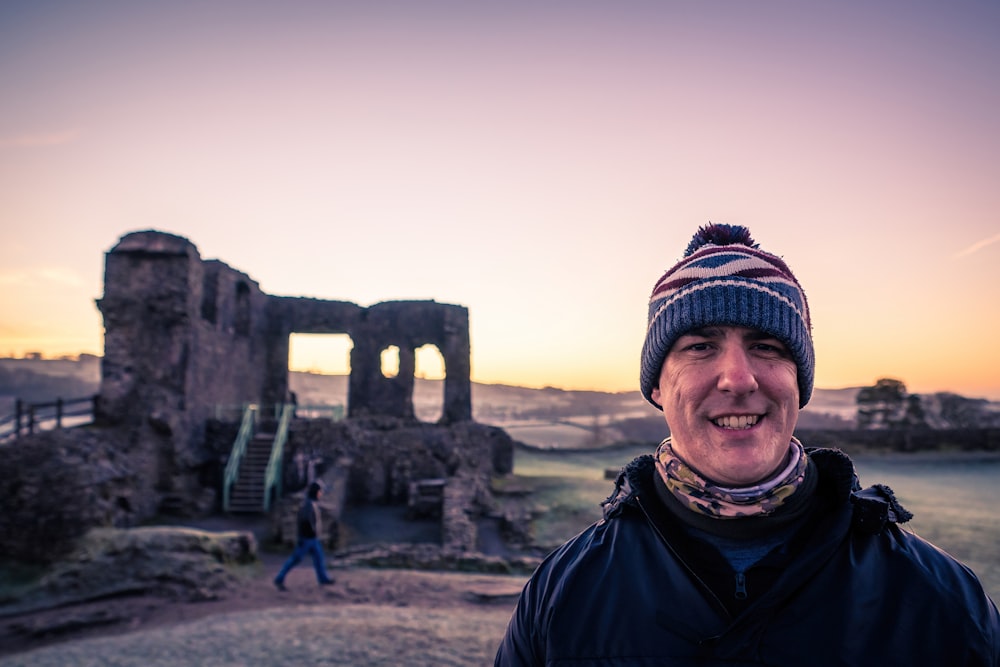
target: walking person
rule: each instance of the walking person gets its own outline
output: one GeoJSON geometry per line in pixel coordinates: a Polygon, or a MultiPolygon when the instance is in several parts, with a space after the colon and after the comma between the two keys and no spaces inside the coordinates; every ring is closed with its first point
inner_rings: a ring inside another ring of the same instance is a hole
{"type": "Polygon", "coordinates": [[[284,583],[285,577],[291,569],[300,563],[307,553],[311,556],[317,579],[319,585],[330,585],[334,583],[333,579],[329,577],[326,570],[324,554],[320,538],[322,534],[321,515],[318,501],[323,492],[324,487],[321,481],[317,480],[309,484],[306,497],[297,514],[296,524],[297,540],[296,548],[283,565],[281,569],[274,579],[274,585],[281,591],[287,590],[284,583]]]}
{"type": "Polygon", "coordinates": [[[851,458],[839,450],[811,448],[793,437],[799,410],[808,403],[813,388],[814,352],[808,304],[800,284],[782,259],[759,248],[745,227],[712,224],[698,230],[680,261],[656,282],[649,303],[647,331],[641,355],[640,388],[647,401],[663,412],[670,434],[653,453],[637,457],[620,472],[601,519],[546,557],[525,585],[494,660],[498,667],[557,665],[807,665],[811,667],[861,665],[1000,666],[1000,619],[997,608],[969,568],[901,526],[912,517],[885,484],[862,489],[851,458]]]}

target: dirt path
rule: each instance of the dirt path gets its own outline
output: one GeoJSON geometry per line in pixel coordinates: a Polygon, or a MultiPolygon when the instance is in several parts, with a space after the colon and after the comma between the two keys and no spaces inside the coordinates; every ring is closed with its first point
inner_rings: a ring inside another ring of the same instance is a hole
{"type": "MultiPolygon", "coordinates": [[[[199,602],[177,602],[155,597],[117,598],[0,619],[0,665],[18,664],[17,657],[38,648],[62,646],[67,650],[81,641],[132,634],[147,636],[187,627],[194,628],[216,617],[271,611],[272,626],[283,618],[309,614],[332,617],[350,613],[350,608],[363,609],[372,633],[378,633],[382,625],[399,623],[398,612],[407,609],[413,618],[408,623],[430,622],[459,627],[463,618],[485,617],[492,627],[491,636],[482,638],[494,648],[526,577],[363,568],[330,569],[337,582],[330,587],[319,587],[308,563],[293,570],[286,579],[287,592],[279,592],[270,581],[284,558],[280,555],[263,553],[260,566],[236,588],[215,600],[199,602]]],[[[351,645],[351,636],[335,637],[338,625],[329,626],[326,639],[351,645]]]]}
{"type": "MultiPolygon", "coordinates": [[[[399,623],[398,610],[433,611],[441,623],[440,614],[453,615],[458,628],[463,618],[486,614],[495,636],[486,639],[495,646],[527,575],[516,576],[331,566],[330,573],[336,580],[334,586],[318,587],[310,562],[304,562],[290,572],[286,580],[287,593],[278,591],[271,581],[287,555],[263,546],[268,527],[264,519],[239,519],[216,517],[184,525],[209,530],[249,530],[257,536],[259,563],[241,569],[240,584],[207,601],[180,602],[153,596],[134,596],[115,598],[12,616],[0,616],[0,665],[21,664],[10,660],[35,649],[73,644],[90,639],[167,632],[202,620],[250,612],[272,612],[273,626],[286,616],[311,613],[333,617],[351,608],[363,609],[377,638],[380,624],[399,623]],[[380,620],[380,608],[385,618],[380,620]]],[[[421,625],[421,612],[406,623],[421,625]]],[[[339,638],[349,647],[352,637],[339,638]]]]}

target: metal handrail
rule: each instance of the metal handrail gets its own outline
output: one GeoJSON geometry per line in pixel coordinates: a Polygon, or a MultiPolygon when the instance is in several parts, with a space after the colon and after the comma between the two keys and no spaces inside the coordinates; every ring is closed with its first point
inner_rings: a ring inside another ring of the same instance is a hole
{"type": "Polygon", "coordinates": [[[282,490],[281,486],[283,475],[282,463],[284,446],[287,439],[289,423],[295,410],[295,405],[285,404],[280,407],[280,416],[265,475],[264,488],[264,512],[270,511],[271,489],[275,488],[275,498],[280,498],[282,490]]]}
{"type": "Polygon", "coordinates": [[[246,451],[247,444],[253,436],[258,406],[254,404],[250,404],[245,407],[240,428],[226,465],[223,483],[223,510],[228,512],[230,505],[230,494],[231,488],[238,478],[240,463],[246,451]]]}

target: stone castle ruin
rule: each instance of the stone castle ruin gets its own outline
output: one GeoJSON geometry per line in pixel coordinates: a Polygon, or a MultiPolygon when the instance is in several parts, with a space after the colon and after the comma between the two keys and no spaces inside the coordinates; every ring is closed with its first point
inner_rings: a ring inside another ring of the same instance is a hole
{"type": "Polygon", "coordinates": [[[263,293],[250,277],[216,260],[202,261],[195,246],[186,239],[153,230],[128,234],[106,255],[105,296],[97,302],[105,322],[105,344],[98,418],[115,424],[138,416],[147,419],[152,430],[185,438],[205,420],[213,404],[282,403],[288,399],[289,336],[294,333],[348,334],[353,341],[347,412],[350,417],[374,414],[413,419],[414,350],[428,343],[436,346],[443,356],[446,370],[442,423],[471,420],[470,346],[467,308],[430,301],[385,302],[364,308],[350,302],[274,296],[263,293]],[[382,375],[380,353],[391,345],[399,347],[399,374],[391,378],[382,375]]]}
{"type": "MultiPolygon", "coordinates": [[[[293,419],[288,429],[281,475],[285,497],[308,483],[301,461],[309,460],[308,474],[324,478],[334,491],[327,498],[334,542],[338,519],[349,505],[369,503],[402,504],[422,480],[435,480],[440,489],[443,545],[458,550],[476,550],[475,518],[489,502],[489,478],[512,468],[513,443],[501,429],[472,422],[468,311],[465,307],[428,301],[389,301],[365,307],[346,301],[267,295],[252,278],[218,260],[203,260],[194,244],[180,236],[150,230],[126,234],[106,255],[104,296],[96,302],[106,324],[100,388],[92,426],[39,435],[58,453],[38,469],[39,456],[24,456],[37,467],[19,472],[23,482],[12,492],[11,515],[0,521],[0,536],[16,536],[19,507],[28,526],[53,477],[66,480],[83,495],[71,504],[82,504],[77,517],[62,517],[56,524],[132,526],[162,514],[197,516],[219,511],[221,475],[239,427],[238,419],[219,418],[219,406],[278,405],[289,403],[289,338],[292,333],[347,334],[353,342],[345,419],[293,419]],[[413,402],[415,350],[429,344],[438,348],[445,365],[442,417],[433,425],[416,420],[413,402]],[[392,346],[398,348],[399,372],[388,378],[381,371],[381,352],[392,346]],[[58,465],[68,457],[74,460],[72,475],[58,465]]],[[[279,513],[298,500],[273,498],[279,513]]],[[[52,508],[64,514],[74,509],[52,508]]]]}

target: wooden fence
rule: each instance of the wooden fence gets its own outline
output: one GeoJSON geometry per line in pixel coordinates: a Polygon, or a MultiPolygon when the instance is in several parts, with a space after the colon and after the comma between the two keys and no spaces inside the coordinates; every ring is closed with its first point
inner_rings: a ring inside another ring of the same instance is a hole
{"type": "Polygon", "coordinates": [[[54,401],[38,403],[26,403],[17,398],[13,413],[4,415],[0,414],[0,443],[16,439],[23,435],[29,435],[42,430],[48,430],[91,423],[94,415],[94,405],[97,395],[74,399],[65,399],[59,398],[54,401]]]}

